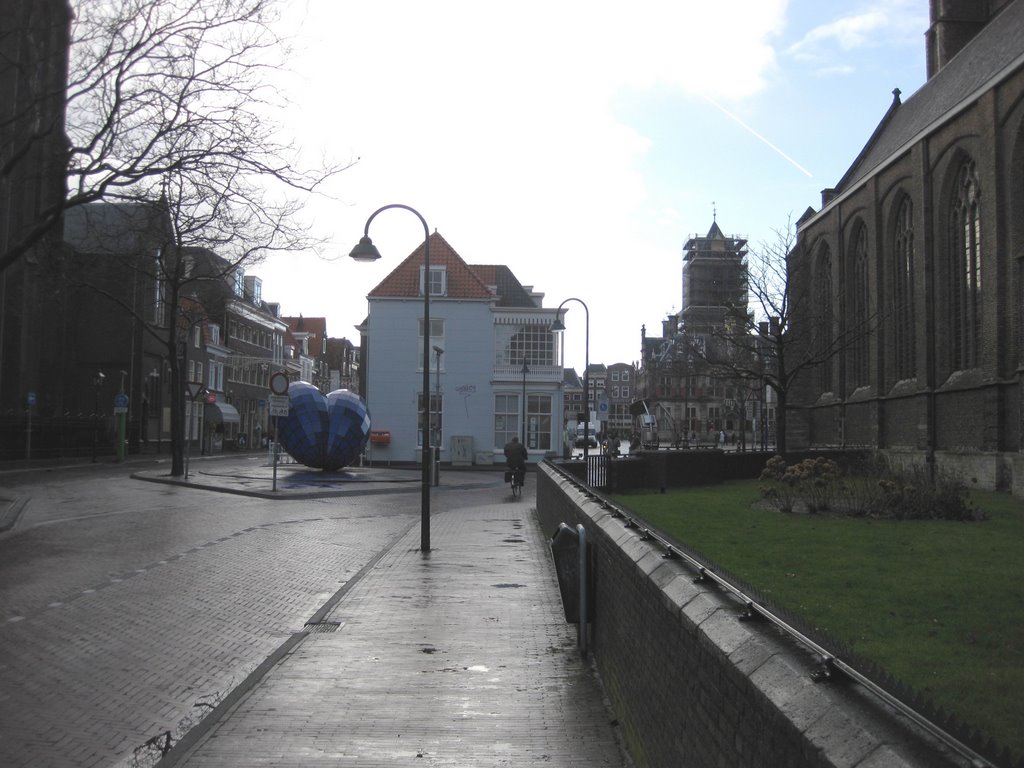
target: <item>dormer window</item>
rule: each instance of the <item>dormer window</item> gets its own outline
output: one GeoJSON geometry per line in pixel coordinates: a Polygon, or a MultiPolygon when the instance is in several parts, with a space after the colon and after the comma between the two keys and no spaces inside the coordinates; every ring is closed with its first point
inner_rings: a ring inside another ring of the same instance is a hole
{"type": "MultiPolygon", "coordinates": [[[[431,296],[445,296],[447,292],[447,276],[446,267],[442,266],[431,266],[429,286],[431,296]]],[[[422,296],[423,290],[423,268],[420,266],[420,293],[422,296]]]]}

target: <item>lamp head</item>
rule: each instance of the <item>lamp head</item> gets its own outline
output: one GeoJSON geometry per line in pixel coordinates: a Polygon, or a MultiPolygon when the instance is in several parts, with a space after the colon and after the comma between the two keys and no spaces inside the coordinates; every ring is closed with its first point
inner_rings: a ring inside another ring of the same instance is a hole
{"type": "Polygon", "coordinates": [[[371,262],[380,259],[381,255],[369,236],[364,235],[350,253],[350,257],[357,261],[366,262],[371,262]]]}
{"type": "Polygon", "coordinates": [[[556,314],[556,318],[554,322],[551,326],[551,331],[554,332],[564,331],[565,327],[561,320],[561,316],[556,314]]]}

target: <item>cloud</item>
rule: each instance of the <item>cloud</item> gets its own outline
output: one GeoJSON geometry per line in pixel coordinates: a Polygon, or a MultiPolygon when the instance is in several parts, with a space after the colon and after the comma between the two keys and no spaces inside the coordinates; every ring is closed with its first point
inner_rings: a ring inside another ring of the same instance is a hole
{"type": "Polygon", "coordinates": [[[883,3],[874,2],[853,13],[814,27],[786,49],[786,55],[796,60],[813,63],[830,63],[829,70],[848,74],[849,66],[839,66],[833,59],[840,52],[847,53],[861,49],[879,47],[901,39],[919,46],[923,30],[927,24],[927,15],[922,9],[922,4],[916,0],[897,0],[883,3]]]}

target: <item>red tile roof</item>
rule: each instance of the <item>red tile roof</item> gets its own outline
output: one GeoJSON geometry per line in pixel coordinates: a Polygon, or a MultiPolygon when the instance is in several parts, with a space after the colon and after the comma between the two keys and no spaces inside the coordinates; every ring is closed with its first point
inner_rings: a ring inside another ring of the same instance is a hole
{"type": "MultiPolygon", "coordinates": [[[[442,266],[446,267],[447,277],[447,293],[445,299],[493,299],[493,294],[479,274],[465,262],[440,234],[435,231],[429,237],[431,267],[442,266]]],[[[368,293],[369,298],[412,298],[422,296],[420,289],[420,272],[424,259],[424,245],[422,244],[368,293]]]]}

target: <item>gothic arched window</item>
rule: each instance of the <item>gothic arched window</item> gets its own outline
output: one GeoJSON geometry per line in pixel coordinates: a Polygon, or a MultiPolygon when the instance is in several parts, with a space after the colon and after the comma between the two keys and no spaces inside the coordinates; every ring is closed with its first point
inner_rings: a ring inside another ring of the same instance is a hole
{"type": "Polygon", "coordinates": [[[892,283],[894,316],[893,321],[893,336],[894,372],[897,381],[916,376],[916,349],[913,292],[914,276],[914,248],[913,207],[909,196],[904,196],[900,202],[897,211],[893,238],[892,283]]]}
{"type": "Polygon", "coordinates": [[[979,190],[974,161],[968,159],[961,166],[957,174],[951,202],[949,247],[950,333],[950,362],[954,370],[978,366],[982,316],[981,305],[982,271],[979,190]]]}
{"type": "Polygon", "coordinates": [[[818,306],[817,331],[819,338],[818,349],[823,360],[819,369],[819,387],[822,392],[833,391],[832,364],[830,353],[833,342],[833,321],[832,264],[830,251],[827,245],[821,248],[817,261],[817,271],[815,279],[815,288],[818,306]]]}
{"type": "Polygon", "coordinates": [[[866,385],[869,380],[869,316],[868,247],[867,227],[862,224],[857,229],[853,242],[849,303],[849,323],[851,358],[851,383],[856,386],[866,385]]]}

